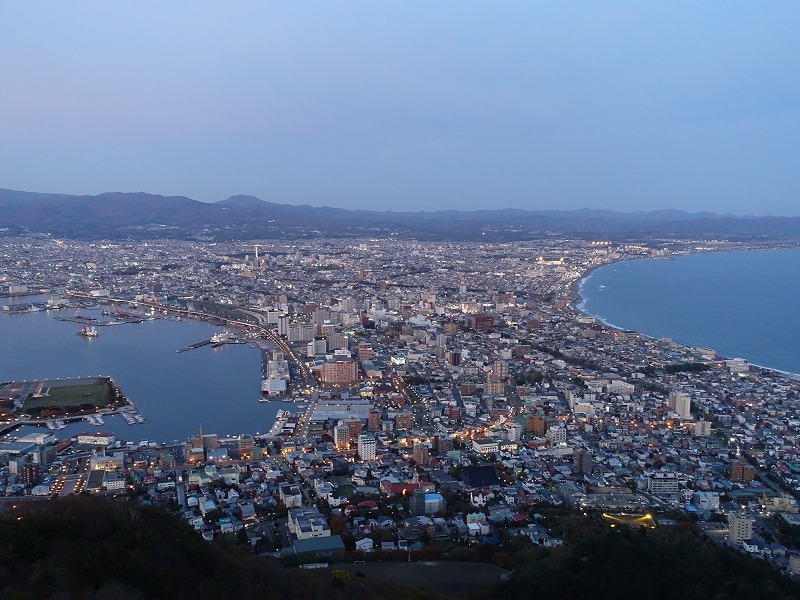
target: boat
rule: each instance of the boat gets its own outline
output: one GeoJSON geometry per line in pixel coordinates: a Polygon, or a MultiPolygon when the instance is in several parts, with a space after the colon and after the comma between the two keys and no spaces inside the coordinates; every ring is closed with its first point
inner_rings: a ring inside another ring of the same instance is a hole
{"type": "Polygon", "coordinates": [[[88,327],[84,327],[80,329],[77,333],[79,336],[87,338],[96,338],[99,334],[94,326],[88,327]]]}
{"type": "Polygon", "coordinates": [[[225,332],[217,333],[213,335],[210,340],[212,344],[218,343],[216,344],[222,344],[227,343],[231,336],[231,332],[226,331],[225,332]]]}

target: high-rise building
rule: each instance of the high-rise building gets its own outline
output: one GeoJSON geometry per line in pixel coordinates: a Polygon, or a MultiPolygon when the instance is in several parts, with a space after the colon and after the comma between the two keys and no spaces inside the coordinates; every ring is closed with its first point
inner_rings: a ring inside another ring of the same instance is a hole
{"type": "Polygon", "coordinates": [[[409,502],[409,509],[412,515],[420,516],[425,515],[434,515],[442,511],[446,508],[446,503],[442,495],[438,493],[431,493],[424,491],[426,490],[421,488],[415,490],[409,502]]]}
{"type": "Polygon", "coordinates": [[[40,470],[38,464],[28,462],[23,464],[18,470],[18,473],[21,481],[27,486],[33,486],[38,481],[40,470]]]}
{"type": "Polygon", "coordinates": [[[366,343],[359,343],[357,349],[358,359],[359,361],[372,360],[374,357],[374,352],[372,344],[366,343]]]}
{"type": "Polygon", "coordinates": [[[441,455],[451,451],[454,449],[454,444],[453,440],[448,436],[444,436],[438,435],[433,438],[433,448],[436,453],[441,455]]]}
{"type": "Polygon", "coordinates": [[[545,435],[547,431],[547,422],[544,416],[540,415],[529,415],[526,420],[526,430],[527,432],[540,437],[545,435]]]}
{"type": "Polygon", "coordinates": [[[376,456],[377,443],[375,437],[371,433],[363,432],[359,435],[358,442],[358,454],[361,460],[366,461],[374,460],[376,456]]]}
{"type": "Polygon", "coordinates": [[[498,380],[507,379],[509,372],[508,362],[502,360],[498,360],[492,363],[491,370],[491,375],[496,376],[498,380]]]}
{"type": "Polygon", "coordinates": [[[742,457],[737,461],[730,464],[730,481],[737,483],[746,483],[755,480],[755,469],[753,466],[746,463],[742,457]]]}
{"type": "Polygon", "coordinates": [[[414,419],[413,413],[408,411],[398,411],[393,413],[389,416],[394,418],[395,424],[394,431],[410,431],[413,429],[414,419]]]}
{"type": "Polygon", "coordinates": [[[575,474],[579,475],[590,474],[592,473],[592,455],[587,449],[579,449],[574,455],[573,469],[575,474]]]}
{"type": "Polygon", "coordinates": [[[694,429],[694,435],[697,437],[707,437],[711,435],[711,422],[703,420],[700,420],[695,424],[694,429]]]}
{"type": "Polygon", "coordinates": [[[323,364],[322,369],[321,376],[323,383],[330,384],[350,384],[357,381],[357,370],[356,363],[351,360],[335,360],[331,361],[327,361],[323,364]]]}
{"type": "Polygon", "coordinates": [[[244,434],[239,436],[238,444],[239,460],[250,460],[253,454],[254,443],[254,439],[252,435],[244,434]]]}
{"type": "Polygon", "coordinates": [[[664,495],[677,494],[679,490],[679,486],[677,476],[674,472],[667,472],[659,471],[654,473],[647,478],[647,491],[652,494],[659,495],[664,495]]]}
{"type": "Polygon", "coordinates": [[[751,539],[753,534],[753,519],[736,511],[728,514],[728,526],[729,530],[728,537],[728,541],[734,544],[741,544],[743,541],[751,539]]]}
{"type": "Polygon", "coordinates": [[[349,431],[349,436],[350,440],[356,440],[363,428],[363,422],[357,417],[353,416],[345,419],[340,423],[348,427],[349,431]]]}
{"type": "Polygon", "coordinates": [[[428,447],[423,443],[420,442],[413,445],[412,457],[415,463],[419,466],[423,466],[427,463],[428,453],[428,447]]]}
{"type": "Polygon", "coordinates": [[[381,427],[381,411],[374,408],[369,410],[367,424],[367,429],[370,431],[379,431],[381,427]]]}
{"type": "Polygon", "coordinates": [[[348,450],[350,445],[350,427],[341,423],[334,428],[334,443],[337,450],[342,451],[348,450]]]}
{"type": "Polygon", "coordinates": [[[679,418],[683,419],[687,419],[691,418],[691,398],[687,393],[681,392],[670,392],[669,397],[669,406],[670,410],[678,414],[679,418]]]}

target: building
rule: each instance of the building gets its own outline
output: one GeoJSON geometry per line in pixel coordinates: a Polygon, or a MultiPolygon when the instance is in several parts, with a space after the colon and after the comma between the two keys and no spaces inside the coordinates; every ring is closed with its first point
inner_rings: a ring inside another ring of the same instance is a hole
{"type": "Polygon", "coordinates": [[[413,461],[419,466],[423,466],[427,463],[428,455],[428,447],[422,442],[414,444],[412,454],[413,461]]]}
{"type": "Polygon", "coordinates": [[[736,511],[728,514],[728,539],[731,543],[740,544],[744,541],[752,538],[754,520],[751,518],[736,511]]]}
{"type": "Polygon", "coordinates": [[[349,428],[349,440],[357,440],[360,433],[363,428],[363,422],[357,417],[352,416],[347,418],[339,423],[349,428]]]}
{"type": "Polygon", "coordinates": [[[381,411],[374,408],[369,410],[367,421],[367,429],[370,431],[379,431],[381,427],[381,417],[382,415],[381,411]]]}
{"type": "Polygon", "coordinates": [[[700,420],[695,424],[694,429],[694,435],[697,437],[709,437],[711,434],[711,422],[703,420],[700,420]]]}
{"type": "Polygon", "coordinates": [[[473,449],[478,453],[483,454],[494,453],[498,452],[499,448],[497,441],[491,438],[480,438],[473,440],[472,445],[473,449]]]}
{"type": "Polygon", "coordinates": [[[755,479],[755,469],[753,466],[746,463],[742,457],[737,461],[730,464],[730,481],[736,483],[747,483],[755,479]]]}
{"type": "Polygon", "coordinates": [[[566,433],[566,429],[563,425],[558,425],[547,429],[547,432],[545,433],[545,437],[550,440],[552,445],[556,445],[566,443],[567,437],[566,433]]]}
{"type": "Polygon", "coordinates": [[[511,422],[507,427],[507,439],[510,441],[519,441],[523,434],[523,428],[519,423],[511,422]]]}
{"type": "Polygon", "coordinates": [[[532,415],[526,418],[526,430],[527,432],[539,437],[543,436],[547,433],[548,425],[544,416],[540,415],[532,415]]]}
{"type": "Polygon", "coordinates": [[[358,454],[361,460],[366,461],[370,461],[375,459],[377,445],[375,437],[371,433],[366,432],[359,434],[358,443],[358,454]]]}
{"type": "Polygon", "coordinates": [[[252,458],[254,445],[254,439],[252,435],[244,434],[239,437],[238,442],[238,451],[240,460],[249,460],[252,458]]]}
{"type": "Polygon", "coordinates": [[[350,427],[341,423],[334,428],[334,443],[337,450],[341,452],[349,449],[350,445],[350,427]]]}
{"type": "Polygon", "coordinates": [[[691,418],[691,398],[687,393],[681,392],[673,392],[675,391],[669,393],[669,409],[677,414],[682,419],[687,419],[691,418]]]}
{"type": "Polygon", "coordinates": [[[395,431],[411,431],[413,427],[414,419],[413,413],[408,411],[403,411],[401,412],[394,412],[392,416],[393,416],[395,424],[395,431]]]}
{"type": "Polygon", "coordinates": [[[285,483],[279,486],[279,497],[281,501],[287,508],[300,507],[302,506],[302,494],[298,485],[285,483]]]}
{"type": "Polygon", "coordinates": [[[445,454],[453,450],[454,450],[454,443],[452,438],[448,436],[436,435],[433,439],[433,447],[434,451],[438,454],[445,454]]]}
{"type": "Polygon", "coordinates": [[[304,507],[305,508],[293,508],[288,511],[287,524],[290,531],[293,534],[300,540],[321,537],[326,537],[331,535],[330,527],[323,515],[317,509],[304,507]]]}
{"type": "Polygon", "coordinates": [[[647,491],[652,494],[657,495],[662,495],[677,494],[679,489],[678,479],[676,473],[672,472],[667,472],[659,471],[654,473],[647,478],[647,491]]]}
{"type": "Polygon", "coordinates": [[[409,502],[409,509],[412,515],[418,516],[429,515],[434,515],[442,511],[446,508],[446,504],[442,495],[438,493],[426,493],[424,489],[416,489],[409,502]]]}
{"type": "Polygon", "coordinates": [[[323,363],[321,374],[322,383],[339,385],[340,384],[348,385],[357,382],[357,367],[355,362],[351,360],[330,360],[323,363]]]}
{"type": "Polygon", "coordinates": [[[592,472],[592,455],[587,449],[580,449],[575,452],[573,463],[573,472],[578,475],[591,474],[592,472]]]}
{"type": "Polygon", "coordinates": [[[374,352],[372,344],[366,343],[360,343],[357,347],[357,353],[359,361],[372,360],[374,357],[374,352]]]}
{"type": "Polygon", "coordinates": [[[115,435],[111,433],[88,433],[84,432],[77,435],[77,444],[83,444],[107,447],[115,442],[115,435]]]}

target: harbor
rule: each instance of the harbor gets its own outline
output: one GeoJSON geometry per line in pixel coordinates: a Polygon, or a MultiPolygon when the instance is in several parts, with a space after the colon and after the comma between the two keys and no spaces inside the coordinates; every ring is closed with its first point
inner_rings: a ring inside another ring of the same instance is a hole
{"type": "MultiPolygon", "coordinates": [[[[0,346],[0,381],[74,378],[75,373],[111,373],[134,405],[137,413],[124,410],[102,414],[103,424],[98,426],[83,418],[87,412],[67,419],[9,423],[4,429],[23,435],[45,427],[67,437],[92,429],[114,433],[121,438],[131,438],[130,429],[135,424],[138,437],[160,440],[184,439],[201,425],[212,427],[222,435],[243,433],[262,434],[269,430],[279,409],[293,409],[293,404],[284,402],[259,402],[261,391],[262,346],[269,348],[269,341],[245,339],[236,328],[224,345],[211,352],[177,353],[175,349],[209,347],[214,336],[225,332],[225,328],[196,318],[178,320],[157,313],[153,321],[148,318],[135,327],[99,327],[97,321],[103,321],[102,309],[116,312],[109,306],[80,306],[80,315],[99,331],[98,343],[78,343],[75,324],[57,317],[73,318],[74,307],[59,311],[40,311],[18,315],[2,315],[4,332],[16,344],[0,346]]],[[[150,309],[136,308],[136,312],[150,309]]]]}

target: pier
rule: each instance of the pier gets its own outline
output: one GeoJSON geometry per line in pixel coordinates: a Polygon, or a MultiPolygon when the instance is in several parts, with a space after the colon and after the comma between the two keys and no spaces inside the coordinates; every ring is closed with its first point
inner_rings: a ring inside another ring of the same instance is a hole
{"type": "Polygon", "coordinates": [[[175,351],[179,353],[198,348],[212,343],[211,339],[210,339],[191,344],[177,350],[175,351]]]}

